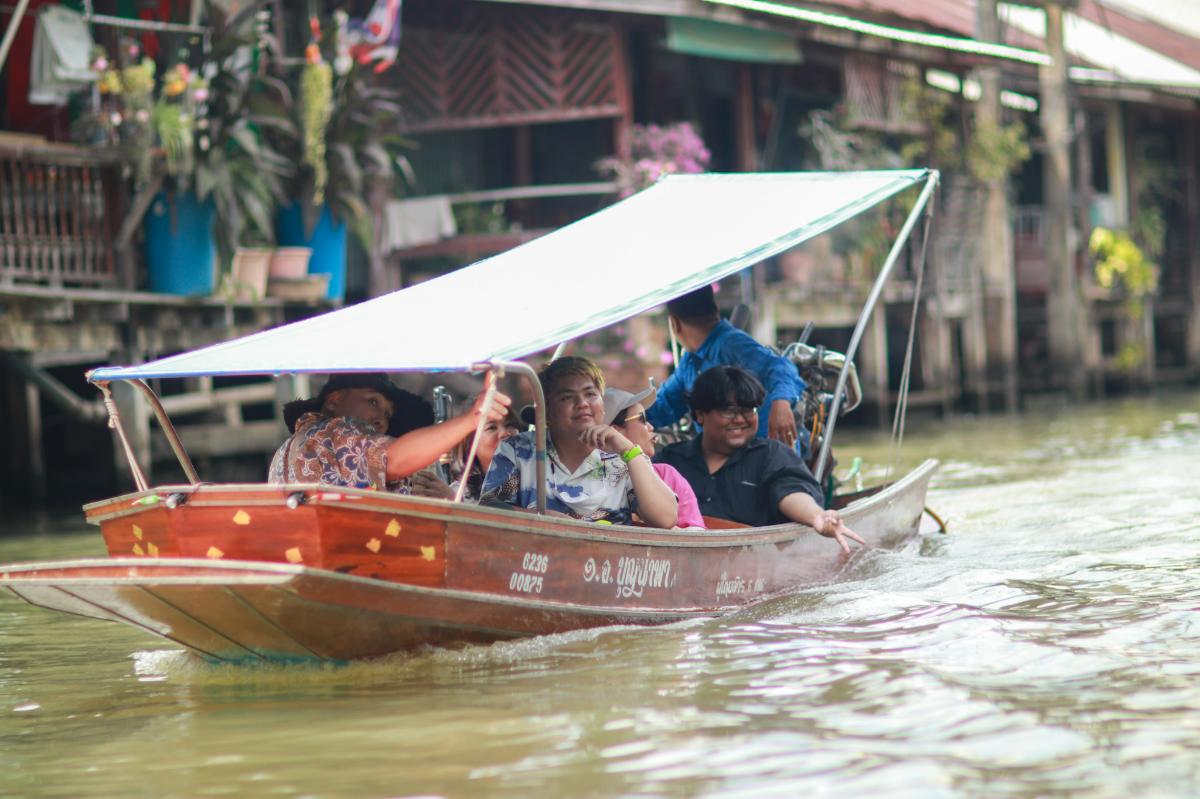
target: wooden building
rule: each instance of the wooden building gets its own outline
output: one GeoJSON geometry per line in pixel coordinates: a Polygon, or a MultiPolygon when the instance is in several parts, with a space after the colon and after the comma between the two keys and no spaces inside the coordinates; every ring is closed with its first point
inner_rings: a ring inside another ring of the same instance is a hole
{"type": "MultiPolygon", "coordinates": [[[[935,217],[920,314],[915,401],[939,407],[1012,408],[1022,392],[1062,388],[1048,355],[1046,217],[1042,202],[1046,160],[1039,58],[1047,61],[1045,34],[1022,25],[1012,9],[987,0],[829,0],[823,3],[740,3],[736,0],[411,0],[405,7],[406,50],[393,75],[411,93],[419,195],[443,196],[466,223],[460,234],[390,253],[394,284],[414,281],[525,240],[611,200],[611,186],[596,182],[595,161],[623,150],[633,123],[695,122],[713,153],[712,170],[788,170],[815,166],[810,132],[799,132],[811,111],[840,108],[857,130],[910,139],[937,134],[906,105],[905,84],[915,78],[950,88],[958,148],[972,146],[973,119],[988,105],[993,118],[1024,123],[1034,156],[1011,180],[986,184],[963,174],[948,174],[935,217]]],[[[1199,367],[1196,245],[1196,87],[1157,85],[1155,74],[1100,73],[1102,54],[1068,41],[1070,117],[1085,135],[1072,135],[1068,192],[1074,198],[1066,268],[1085,302],[1079,345],[1090,384],[1097,390],[1117,378],[1139,382],[1194,378],[1199,367]],[[1182,165],[1174,180],[1160,287],[1139,323],[1120,317],[1125,298],[1096,289],[1086,245],[1093,224],[1128,222],[1156,162],[1182,165]],[[1129,342],[1139,343],[1147,356],[1130,369],[1129,342]]],[[[759,312],[754,331],[765,341],[785,339],[813,319],[819,339],[835,347],[846,338],[869,275],[817,244],[744,281],[759,312]]],[[[899,280],[859,362],[882,417],[895,391],[916,275],[899,280]]],[[[1070,2],[1073,27],[1106,19],[1120,34],[1183,64],[1194,64],[1197,41],[1155,19],[1134,17],[1122,0],[1070,2]]]]}
{"type": "MultiPolygon", "coordinates": [[[[1021,393],[1063,387],[1049,350],[1051,277],[1065,272],[1084,306],[1077,349],[1091,387],[1196,379],[1200,372],[1200,84],[1200,42],[1129,0],[1029,1],[1074,19],[1072,30],[1099,25],[1180,67],[1170,74],[1110,63],[1087,41],[1049,40],[1020,15],[1043,11],[982,0],[836,0],[747,4],[738,0],[406,0],[399,60],[387,74],[403,91],[415,182],[381,214],[387,267],[357,281],[373,294],[408,285],[536,237],[614,201],[620,187],[595,167],[602,158],[628,156],[633,125],[694,122],[712,153],[712,171],[811,169],[821,163],[812,128],[813,112],[839,112],[845,132],[871,134],[891,146],[941,135],[912,107],[911,86],[942,86],[952,142],[966,149],[977,119],[1020,120],[1028,128],[1034,156],[1009,180],[982,181],[948,171],[934,214],[926,274],[917,275],[908,252],[857,358],[874,418],[884,422],[895,399],[914,300],[920,294],[913,402],[938,409],[1014,407],[1021,393]],[[1151,203],[1166,227],[1158,287],[1132,318],[1125,297],[1096,287],[1086,246],[1093,225],[1128,226],[1151,203]],[[1066,112],[1070,169],[1064,177],[1070,220],[1046,213],[1047,103],[1066,112]],[[1040,65],[1056,47],[1070,56],[1069,85],[1054,87],[1040,65]]],[[[72,463],[85,462],[107,438],[95,398],[80,376],[90,364],[145,359],[263,328],[314,311],[273,302],[239,303],[145,294],[132,256],[129,202],[109,155],[23,136],[27,132],[66,136],[64,115],[8,102],[8,134],[0,134],[0,397],[8,453],[0,473],[26,497],[73,483],[72,463]]],[[[745,296],[756,310],[752,331],[764,342],[786,341],[814,321],[816,342],[843,347],[882,253],[872,241],[892,223],[887,213],[837,240],[825,237],[757,269],[721,294],[724,303],[745,296]]],[[[274,386],[193,384],[167,403],[196,422],[190,436],[203,451],[267,451],[279,433],[274,386]]],[[[625,330],[634,340],[620,357],[630,373],[664,373],[661,326],[644,319],[625,330]]],[[[141,453],[152,455],[147,414],[135,401],[129,408],[141,453]]],[[[23,97],[20,69],[5,72],[5,98],[23,97]]],[[[21,32],[9,58],[28,58],[27,31],[21,32]]],[[[563,264],[564,288],[579,279],[563,264]]]]}

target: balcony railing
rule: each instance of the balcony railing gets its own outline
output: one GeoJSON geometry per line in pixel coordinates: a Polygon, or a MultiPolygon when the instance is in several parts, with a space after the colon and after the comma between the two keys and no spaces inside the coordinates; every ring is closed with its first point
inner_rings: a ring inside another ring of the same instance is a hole
{"type": "Polygon", "coordinates": [[[118,165],[114,155],[68,145],[33,142],[27,143],[0,138],[0,283],[30,283],[39,285],[125,288],[111,245],[123,202],[118,165]]]}

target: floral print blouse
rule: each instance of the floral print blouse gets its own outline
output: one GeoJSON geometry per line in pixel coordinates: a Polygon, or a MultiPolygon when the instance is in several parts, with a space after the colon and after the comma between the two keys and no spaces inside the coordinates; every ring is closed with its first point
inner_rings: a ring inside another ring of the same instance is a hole
{"type": "Polygon", "coordinates": [[[394,439],[376,431],[374,427],[360,420],[346,417],[331,417],[315,412],[308,412],[297,420],[294,434],[278,448],[271,462],[268,481],[272,483],[318,483],[346,487],[385,490],[408,493],[408,481],[390,484],[387,480],[387,445],[394,439]]]}

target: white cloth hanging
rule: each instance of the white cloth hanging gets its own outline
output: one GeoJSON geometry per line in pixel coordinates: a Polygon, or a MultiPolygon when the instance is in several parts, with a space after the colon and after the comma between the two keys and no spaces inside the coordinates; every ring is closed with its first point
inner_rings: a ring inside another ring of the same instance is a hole
{"type": "Polygon", "coordinates": [[[381,247],[386,252],[429,244],[457,235],[457,229],[448,196],[437,195],[413,199],[389,201],[385,208],[381,247]]]}
{"type": "Polygon", "coordinates": [[[87,24],[81,15],[69,9],[55,5],[47,5],[38,12],[32,48],[30,76],[29,103],[43,105],[64,105],[72,93],[86,87],[96,78],[89,61],[94,42],[87,24]]]}

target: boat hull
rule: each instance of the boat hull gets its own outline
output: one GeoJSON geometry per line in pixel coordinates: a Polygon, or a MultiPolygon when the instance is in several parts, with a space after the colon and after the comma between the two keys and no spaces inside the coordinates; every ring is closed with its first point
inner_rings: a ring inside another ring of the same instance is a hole
{"type": "MultiPolygon", "coordinates": [[[[132,624],[217,661],[352,660],[420,647],[479,643],[619,624],[648,625],[722,614],[809,585],[834,579],[849,561],[835,543],[800,525],[697,531],[670,531],[598,524],[325,486],[256,486],[163,487],[86,507],[88,519],[100,525],[112,558],[0,567],[0,587],[41,607],[132,624]]],[[[873,547],[891,547],[916,534],[935,462],[930,460],[899,481],[844,508],[842,517],[873,547]]]]}

